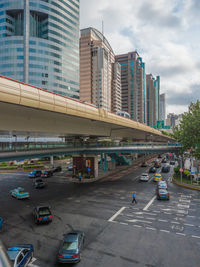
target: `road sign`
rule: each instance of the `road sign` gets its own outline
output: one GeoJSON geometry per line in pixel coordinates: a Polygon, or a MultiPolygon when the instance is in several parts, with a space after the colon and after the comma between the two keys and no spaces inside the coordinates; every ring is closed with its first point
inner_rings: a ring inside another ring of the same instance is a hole
{"type": "Polygon", "coordinates": [[[178,170],[181,172],[183,172],[183,169],[181,168],[178,170]]]}
{"type": "Polygon", "coordinates": [[[191,172],[191,174],[195,174],[195,172],[191,172]]]}
{"type": "Polygon", "coordinates": [[[91,168],[86,169],[88,170],[89,173],[91,170],[91,168]]]}

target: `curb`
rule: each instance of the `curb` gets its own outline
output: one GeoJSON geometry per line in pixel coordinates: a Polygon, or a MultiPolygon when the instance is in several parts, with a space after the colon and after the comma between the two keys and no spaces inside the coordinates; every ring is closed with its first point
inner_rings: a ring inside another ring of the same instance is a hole
{"type": "MultiPolygon", "coordinates": [[[[0,173],[27,173],[32,171],[35,169],[31,169],[27,170],[0,170],[0,173]]],[[[43,170],[40,168],[36,169],[39,170],[43,170]]]]}
{"type": "Polygon", "coordinates": [[[200,187],[198,187],[190,185],[180,183],[175,180],[173,179],[175,178],[172,178],[172,182],[177,185],[185,188],[195,190],[200,191],[200,187]]]}

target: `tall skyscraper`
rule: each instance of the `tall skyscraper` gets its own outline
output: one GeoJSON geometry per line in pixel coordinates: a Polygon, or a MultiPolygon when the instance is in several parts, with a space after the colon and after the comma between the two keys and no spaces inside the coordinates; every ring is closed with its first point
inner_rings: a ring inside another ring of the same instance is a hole
{"type": "Polygon", "coordinates": [[[115,58],[114,53],[109,43],[106,39],[102,33],[95,29],[90,27],[91,28],[81,29],[80,46],[80,98],[82,101],[86,101],[106,110],[115,112],[121,109],[121,98],[120,89],[121,91],[119,80],[120,82],[120,75],[119,66],[115,64],[115,58]]]}
{"type": "Polygon", "coordinates": [[[165,98],[165,94],[163,93],[164,94],[160,94],[160,120],[161,120],[165,121],[166,117],[166,113],[165,98]]]}
{"type": "Polygon", "coordinates": [[[50,1],[42,0],[0,0],[0,74],[55,92],[63,95],[79,99],[80,88],[79,81],[79,0],[54,0],[50,1]]]}
{"type": "Polygon", "coordinates": [[[156,123],[159,119],[159,104],[160,100],[159,100],[160,82],[160,78],[158,75],[156,79],[155,79],[152,74],[148,74],[147,76],[146,74],[146,83],[147,101],[147,125],[151,126],[156,125],[156,123]]]}
{"type": "Polygon", "coordinates": [[[138,53],[136,52],[131,52],[127,54],[117,55],[115,60],[120,63],[121,67],[121,73],[122,95],[122,110],[129,113],[132,120],[138,121],[142,123],[146,123],[146,118],[145,114],[146,108],[146,84],[145,65],[138,53]]]}

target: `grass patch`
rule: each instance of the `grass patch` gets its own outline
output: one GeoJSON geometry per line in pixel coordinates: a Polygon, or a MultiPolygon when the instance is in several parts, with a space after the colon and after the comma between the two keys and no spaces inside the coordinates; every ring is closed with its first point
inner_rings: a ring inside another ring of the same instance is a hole
{"type": "MultiPolygon", "coordinates": [[[[182,183],[185,184],[199,186],[200,188],[200,184],[197,184],[196,181],[192,181],[192,182],[191,184],[191,180],[187,178],[183,177],[182,179],[182,183]]],[[[178,182],[181,183],[181,179],[180,175],[174,174],[173,179],[178,182]]]]}

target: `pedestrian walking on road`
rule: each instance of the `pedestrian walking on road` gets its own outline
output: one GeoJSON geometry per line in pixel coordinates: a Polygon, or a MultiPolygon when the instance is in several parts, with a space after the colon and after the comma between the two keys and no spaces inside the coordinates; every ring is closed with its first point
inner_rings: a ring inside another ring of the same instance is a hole
{"type": "Polygon", "coordinates": [[[133,192],[132,197],[132,203],[136,202],[134,203],[137,204],[136,197],[136,192],[133,192]]]}

